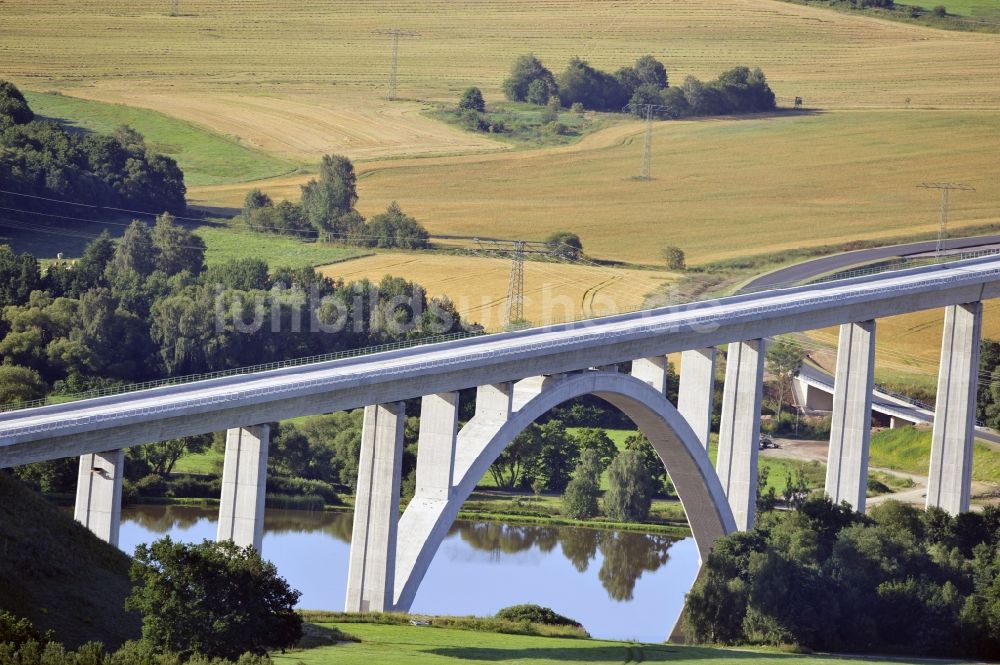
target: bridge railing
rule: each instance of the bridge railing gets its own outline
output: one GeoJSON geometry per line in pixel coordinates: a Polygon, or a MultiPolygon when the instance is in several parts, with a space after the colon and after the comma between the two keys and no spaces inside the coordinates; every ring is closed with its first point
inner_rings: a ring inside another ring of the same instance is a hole
{"type": "Polygon", "coordinates": [[[0,413],[56,404],[117,395],[155,388],[184,384],[207,380],[287,368],[317,363],[358,357],[430,344],[478,336],[482,334],[478,332],[461,332],[451,334],[431,336],[367,347],[254,365],[212,372],[179,376],[143,382],[126,384],[65,395],[53,395],[40,399],[0,404],[0,413]]]}

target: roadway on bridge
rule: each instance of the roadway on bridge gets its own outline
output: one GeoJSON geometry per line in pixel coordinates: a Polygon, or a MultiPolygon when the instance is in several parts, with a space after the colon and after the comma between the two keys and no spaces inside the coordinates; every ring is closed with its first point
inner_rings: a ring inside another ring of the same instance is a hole
{"type": "MultiPolygon", "coordinates": [[[[935,251],[937,240],[919,242],[864,249],[836,254],[806,261],[772,271],[754,278],[742,287],[741,291],[755,291],[777,288],[795,284],[840,270],[844,270],[854,266],[894,258],[910,257],[935,251]]],[[[983,248],[1000,244],[1000,235],[988,235],[947,239],[943,246],[945,251],[983,248]]]]}
{"type": "Polygon", "coordinates": [[[1000,295],[1000,258],[988,257],[796,288],[740,296],[528,330],[475,337],[342,360],[279,369],[0,414],[0,466],[36,461],[46,454],[66,456],[98,451],[111,442],[160,440],[320,412],[334,411],[541,374],[558,374],[637,358],[827,326],[848,320],[878,317],[884,312],[902,313],[1000,295]],[[52,450],[31,448],[28,443],[53,439],[52,450]],[[104,434],[116,428],[118,440],[104,434]]]}

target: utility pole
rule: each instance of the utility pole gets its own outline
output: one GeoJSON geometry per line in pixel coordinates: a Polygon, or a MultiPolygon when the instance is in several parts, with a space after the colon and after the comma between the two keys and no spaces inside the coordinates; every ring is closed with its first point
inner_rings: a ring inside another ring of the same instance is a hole
{"type": "Polygon", "coordinates": [[[380,29],[373,31],[373,34],[384,35],[389,35],[392,39],[392,47],[390,71],[388,85],[388,93],[387,97],[388,101],[394,101],[396,97],[399,41],[400,37],[412,37],[419,36],[420,33],[393,28],[394,29],[380,29]]]}
{"type": "Polygon", "coordinates": [[[949,207],[949,194],[951,190],[976,192],[974,188],[968,185],[952,183],[922,183],[916,187],[926,189],[937,189],[941,191],[940,224],[935,253],[937,259],[940,259],[944,240],[947,236],[947,226],[949,207]]]}
{"type": "Polygon", "coordinates": [[[643,113],[645,117],[645,126],[644,143],[640,169],[640,174],[634,179],[648,181],[652,179],[651,174],[652,121],[654,112],[668,108],[661,105],[634,103],[630,103],[623,108],[623,112],[637,113],[635,114],[643,113]]]}

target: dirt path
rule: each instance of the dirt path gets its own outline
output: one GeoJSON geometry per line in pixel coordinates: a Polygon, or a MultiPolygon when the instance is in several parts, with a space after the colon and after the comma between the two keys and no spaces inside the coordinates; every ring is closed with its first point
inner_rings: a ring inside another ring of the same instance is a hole
{"type": "MultiPolygon", "coordinates": [[[[809,441],[786,439],[775,439],[780,448],[761,451],[761,455],[766,458],[776,458],[807,462],[816,461],[826,465],[828,450],[828,443],[824,441],[809,441]]],[[[870,470],[882,472],[902,478],[908,478],[914,483],[913,487],[886,494],[867,498],[867,506],[873,506],[888,500],[894,500],[914,505],[923,505],[926,499],[927,477],[896,470],[870,466],[870,470]]]]}
{"type": "MultiPolygon", "coordinates": [[[[768,458],[787,459],[805,462],[817,461],[825,465],[827,461],[828,443],[824,441],[812,441],[775,438],[780,448],[761,451],[761,457],[768,458]]],[[[926,500],[927,476],[888,468],[870,467],[870,471],[876,471],[911,480],[915,484],[911,487],[887,494],[867,498],[867,505],[872,506],[890,500],[894,500],[923,507],[926,500]]],[[[972,497],[986,497],[983,503],[992,503],[998,501],[995,497],[998,488],[995,484],[975,481],[972,484],[972,497]]],[[[981,509],[979,505],[974,505],[973,509],[981,509]]]]}

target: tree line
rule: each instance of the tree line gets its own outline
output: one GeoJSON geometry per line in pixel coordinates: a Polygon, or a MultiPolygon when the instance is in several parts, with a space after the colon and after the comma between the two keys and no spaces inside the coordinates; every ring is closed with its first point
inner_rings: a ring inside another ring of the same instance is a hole
{"type": "Polygon", "coordinates": [[[761,70],[740,66],[724,72],[715,80],[705,83],[692,76],[686,77],[680,87],[670,87],[668,73],[663,64],[650,54],[639,58],[633,66],[621,68],[613,73],[603,72],[579,58],[572,58],[564,71],[557,78],[534,54],[521,55],[513,65],[510,76],[502,83],[507,99],[545,106],[555,99],[561,107],[617,112],[629,106],[636,115],[645,115],[647,106],[655,107],[652,114],[659,118],[674,118],[768,111],[775,109],[775,96],[761,70]]]}
{"type": "MultiPolygon", "coordinates": [[[[9,82],[0,80],[0,181],[2,189],[26,196],[16,196],[0,192],[0,206],[38,212],[50,211],[55,207],[41,197],[64,199],[91,206],[119,207],[154,213],[166,211],[177,213],[184,211],[186,190],[183,173],[172,158],[156,153],[147,146],[141,134],[124,125],[110,134],[68,132],[57,123],[36,117],[19,89],[9,82]]],[[[66,214],[67,207],[60,202],[57,212],[66,214]]],[[[4,212],[7,218],[17,213],[4,212]]]]}
{"type": "Polygon", "coordinates": [[[366,220],[355,208],[358,199],[354,167],[348,158],[337,155],[325,155],[321,161],[319,175],[301,187],[301,202],[297,204],[286,200],[276,203],[260,189],[253,189],[247,193],[240,218],[250,229],[261,232],[296,234],[304,238],[320,238],[362,247],[417,249],[429,247],[429,234],[417,220],[403,212],[394,200],[384,212],[366,220]]]}
{"type": "Polygon", "coordinates": [[[76,262],[56,262],[43,270],[31,254],[15,255],[8,247],[0,245],[0,403],[38,398],[50,391],[70,393],[117,384],[213,371],[365,347],[414,337],[463,331],[461,317],[447,298],[428,298],[420,285],[388,276],[377,284],[365,280],[347,283],[326,278],[311,268],[271,267],[260,258],[237,259],[205,268],[203,240],[164,214],[152,228],[135,220],[116,243],[106,232],[90,243],[76,262]]]}
{"type": "Polygon", "coordinates": [[[847,504],[835,505],[826,498],[803,500],[793,512],[762,512],[753,530],[734,534],[718,541],[688,599],[685,620],[689,635],[694,641],[727,644],[795,645],[815,650],[997,659],[1000,655],[1000,508],[990,505],[981,513],[966,513],[953,517],[939,509],[921,510],[892,501],[871,508],[867,515],[855,513],[847,504]]]}

